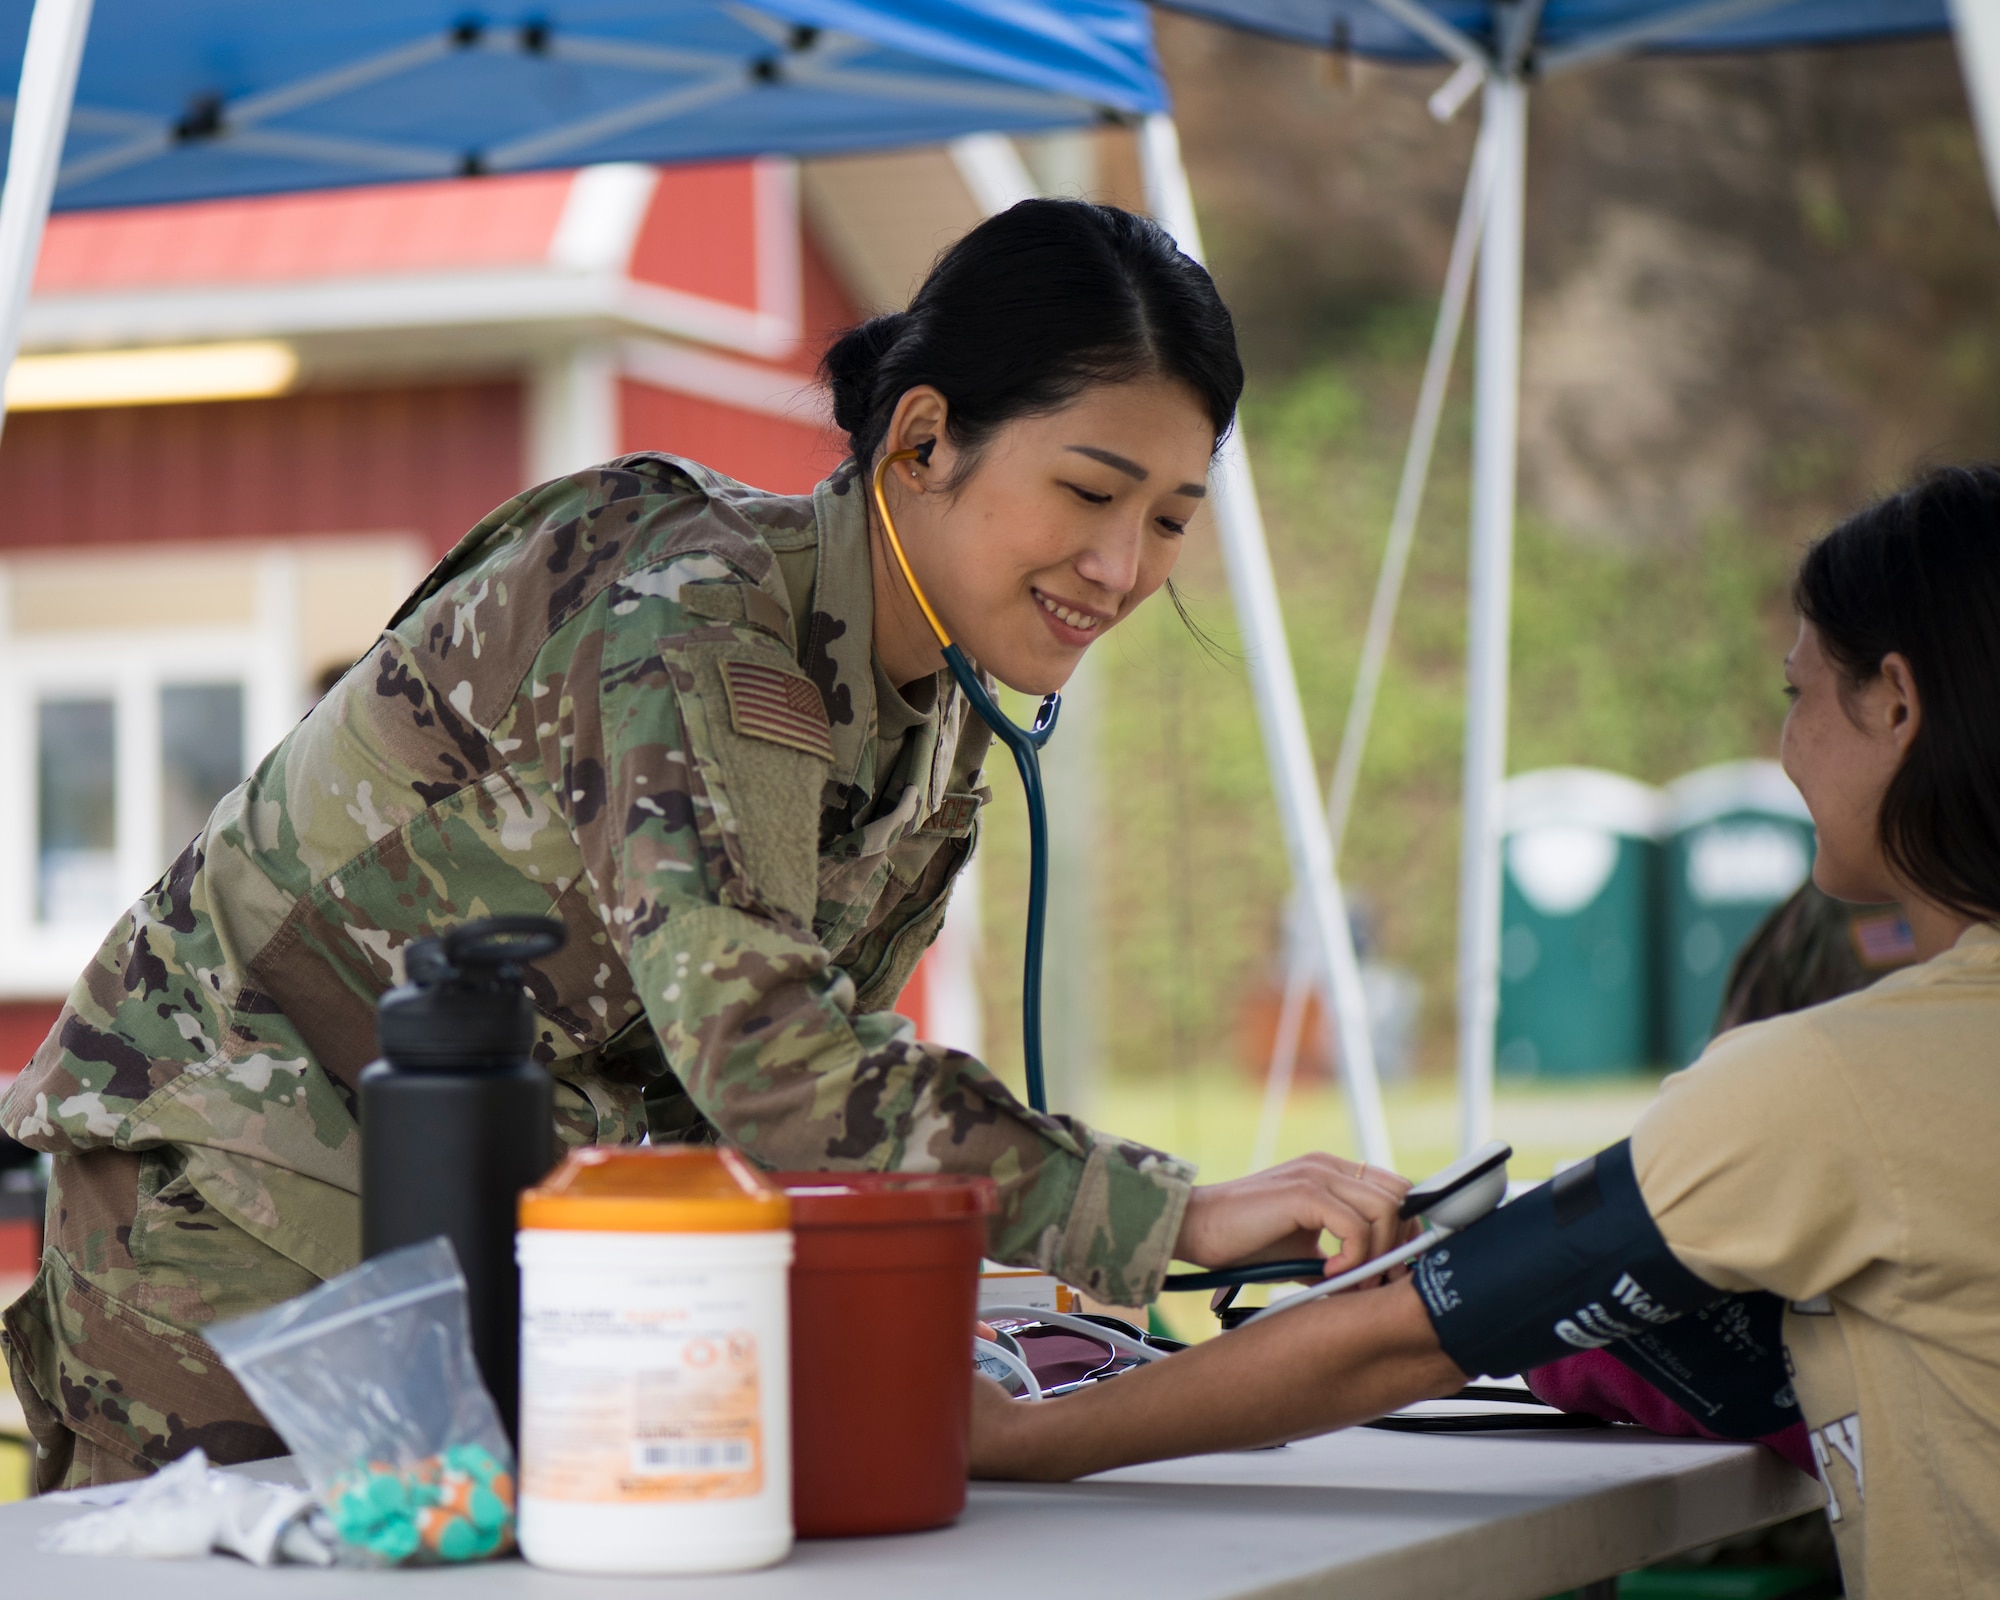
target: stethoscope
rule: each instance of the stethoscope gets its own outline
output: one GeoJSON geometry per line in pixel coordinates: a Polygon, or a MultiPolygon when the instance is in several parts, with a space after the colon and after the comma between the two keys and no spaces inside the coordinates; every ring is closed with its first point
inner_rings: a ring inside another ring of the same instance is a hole
{"type": "MultiPolygon", "coordinates": [[[[1038,754],[1053,733],[1060,709],[1060,693],[1045,695],[1031,727],[1022,728],[1007,717],[941,621],[914,573],[888,507],[885,486],[890,466],[909,459],[928,467],[935,441],[884,455],[872,472],[873,497],[891,552],[938,643],[953,680],[989,729],[1011,752],[1023,783],[1030,831],[1030,875],[1024,951],[1022,1018],[1024,1066],[1029,1103],[1036,1112],[1048,1112],[1042,1051],[1041,986],[1047,901],[1047,813],[1038,754]]],[[[1416,1256],[1496,1207],[1505,1195],[1510,1148],[1496,1140],[1409,1190],[1398,1215],[1405,1220],[1422,1216],[1426,1232],[1393,1251],[1260,1310],[1249,1322],[1367,1280],[1416,1256]]],[[[1318,1277],[1324,1266],[1321,1258],[1304,1258],[1167,1276],[1165,1291],[1233,1290],[1249,1284],[1285,1282],[1318,1277]]]]}
{"type": "Polygon", "coordinates": [[[889,467],[908,459],[928,466],[934,441],[885,455],[873,473],[873,497],[893,556],[942,650],[944,661],[957,685],[988,728],[1012,753],[1025,792],[1030,832],[1030,875],[1024,956],[1022,1018],[1024,1066],[1029,1103],[1038,1113],[1048,1111],[1042,1051],[1041,984],[1047,901],[1047,815],[1038,754],[1052,735],[1060,709],[1059,693],[1045,695],[1031,727],[1023,729],[1008,718],[944,626],[914,574],[888,508],[884,486],[889,467]]]}
{"type": "MultiPolygon", "coordinates": [[[[1416,1238],[1355,1268],[1280,1299],[1228,1325],[1239,1329],[1371,1280],[1424,1253],[1488,1215],[1506,1199],[1511,1146],[1495,1140],[1410,1188],[1399,1207],[1400,1220],[1422,1219],[1424,1229],[1416,1238]]],[[[982,1306],[981,1317],[1021,1319],[1058,1327],[1098,1341],[1132,1363],[1143,1364],[1160,1361],[1184,1347],[1173,1341],[1168,1349],[1105,1325],[1107,1320],[1018,1305],[982,1306]]],[[[1321,1261],[1292,1261],[1167,1278],[1166,1288],[1217,1288],[1216,1309],[1220,1312],[1246,1282],[1273,1282],[1299,1278],[1301,1268],[1320,1269],[1321,1261]]],[[[1027,1399],[1040,1400],[1045,1394],[1019,1348],[976,1337],[976,1354],[990,1376],[1011,1375],[1027,1399]]]]}
{"type": "Polygon", "coordinates": [[[1237,1324],[1242,1327],[1378,1277],[1383,1273],[1415,1258],[1494,1211],[1506,1197],[1511,1146],[1501,1141],[1491,1141],[1408,1190],[1399,1206],[1399,1220],[1422,1219],[1423,1231],[1404,1244],[1342,1274],[1315,1283],[1298,1292],[1274,1301],[1237,1324]]]}

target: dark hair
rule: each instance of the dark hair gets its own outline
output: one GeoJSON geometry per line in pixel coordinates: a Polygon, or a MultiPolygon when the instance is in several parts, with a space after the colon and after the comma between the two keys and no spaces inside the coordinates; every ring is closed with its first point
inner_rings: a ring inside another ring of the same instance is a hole
{"type": "Polygon", "coordinates": [[[1897,907],[1859,905],[1832,900],[1808,878],[1792,896],[1771,911],[1738,953],[1732,965],[1714,1029],[1716,1033],[1821,1004],[1868,986],[1885,972],[1909,964],[1916,954],[1897,907]]]}
{"type": "Polygon", "coordinates": [[[1842,524],[1808,549],[1794,581],[1793,602],[1843,676],[1856,686],[1876,679],[1886,655],[1900,653],[1909,663],[1922,711],[1918,734],[1884,794],[1877,826],[1886,859],[1928,899],[1960,914],[1986,921],[2000,914],[2000,656],[2000,465],[1944,468],[1842,524]]]}
{"type": "Polygon", "coordinates": [[[836,425],[848,435],[853,460],[864,469],[874,462],[898,400],[913,387],[933,385],[949,402],[947,433],[969,460],[1008,421],[1059,409],[1092,384],[1163,375],[1185,382],[1206,409],[1219,442],[1230,426],[1244,381],[1232,320],[1209,276],[1153,221],[1115,208],[1072,200],[1026,200],[974,227],[940,256],[906,311],[878,316],[836,339],[823,358],[836,425]]]}

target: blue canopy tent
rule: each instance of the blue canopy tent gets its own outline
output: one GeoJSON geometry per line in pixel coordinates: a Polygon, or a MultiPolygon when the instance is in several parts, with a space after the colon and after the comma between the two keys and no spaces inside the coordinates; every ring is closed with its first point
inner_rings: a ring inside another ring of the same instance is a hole
{"type": "Polygon", "coordinates": [[[271,6],[264,0],[0,0],[0,74],[18,73],[0,224],[0,372],[11,366],[48,212],[624,161],[665,162],[865,149],[1078,125],[1158,111],[1164,102],[1145,9],[1130,0],[767,0],[513,0],[481,13],[456,0],[350,0],[338,7],[271,6]]]}
{"type": "MultiPolygon", "coordinates": [[[[1143,4],[1133,0],[498,0],[479,10],[460,0],[348,0],[338,7],[274,6],[267,0],[0,0],[0,78],[19,72],[0,226],[0,373],[12,364],[45,220],[52,209],[100,207],[614,161],[661,162],[870,149],[1142,118],[1154,208],[1193,252],[1200,250],[1143,4]]],[[[1353,945],[1341,904],[1275,584],[1241,448],[1233,443],[1218,470],[1217,515],[1241,617],[1296,884],[1310,909],[1321,970],[1338,1002],[1349,1102],[1369,1160],[1390,1162],[1353,945]]],[[[988,208],[1019,196],[1023,169],[1008,147],[986,138],[969,173],[988,208]]]]}
{"type": "MultiPolygon", "coordinates": [[[[1718,52],[1894,38],[1944,31],[1954,22],[1996,198],[2000,204],[2000,8],[1983,0],[1693,0],[1159,0],[1172,9],[1294,42],[1401,62],[1457,62],[1457,69],[1431,99],[1433,114],[1448,120],[1476,89],[1483,92],[1482,122],[1362,660],[1328,803],[1328,836],[1336,856],[1354,791],[1463,312],[1476,277],[1478,293],[1474,397],[1470,584],[1457,991],[1461,1145],[1469,1151],[1490,1137],[1501,908],[1500,794],[1506,758],[1509,634],[1515,504],[1527,109],[1532,85],[1557,74],[1637,52],[1718,52]]],[[[1295,967],[1281,1019],[1259,1154],[1274,1146],[1309,976],[1295,967]]]]}
{"type": "MultiPolygon", "coordinates": [[[[948,0],[922,7],[857,0],[763,0],[755,7],[698,0],[603,0],[499,7],[483,15],[455,0],[354,0],[337,7],[273,7],[259,0],[98,0],[94,7],[51,3],[46,22],[92,20],[52,201],[59,210],[624,160],[710,160],[779,151],[798,155],[940,141],[969,131],[1033,131],[1162,107],[1146,15],[1129,0],[1073,0],[1063,6],[948,0]]],[[[17,0],[0,8],[0,73],[27,36],[30,8],[17,0]]]]}

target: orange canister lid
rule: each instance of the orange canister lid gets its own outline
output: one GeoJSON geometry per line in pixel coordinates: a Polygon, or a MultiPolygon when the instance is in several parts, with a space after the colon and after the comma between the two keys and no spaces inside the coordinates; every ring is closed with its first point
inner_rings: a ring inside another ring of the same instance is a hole
{"type": "Polygon", "coordinates": [[[545,1181],[521,1193],[518,1215],[522,1229],[619,1232],[724,1233],[780,1231],[788,1228],[791,1208],[787,1196],[735,1151],[715,1148],[673,1147],[612,1148],[591,1147],[573,1151],[545,1181]]]}

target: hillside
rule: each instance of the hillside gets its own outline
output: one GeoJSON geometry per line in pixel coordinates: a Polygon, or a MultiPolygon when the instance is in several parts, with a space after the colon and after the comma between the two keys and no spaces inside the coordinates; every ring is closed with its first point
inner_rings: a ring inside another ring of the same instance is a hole
{"type": "MultiPolygon", "coordinates": [[[[2000,243],[1949,45],[1934,42],[1732,59],[1654,59],[1601,68],[1539,89],[1532,115],[1522,494],[1510,769],[1580,761],[1659,781],[1709,761],[1775,753],[1787,570],[1804,539],[1922,462],[1993,453],[2000,398],[2000,243]]],[[[1160,39],[1217,277],[1238,317],[1251,379],[1244,410],[1323,775],[1336,748],[1477,112],[1439,128],[1422,103],[1443,72],[1358,65],[1161,15],[1160,39]]],[[[1106,1068],[1125,1076],[1239,1071],[1241,1007],[1273,965],[1286,872],[1214,539],[1196,534],[1177,578],[1219,650],[1206,653],[1160,605],[1105,642],[1100,961],[1106,1068]]],[[[1422,1070],[1449,1063],[1469,428],[1462,360],[1345,862],[1388,954],[1424,984],[1422,1070]]],[[[1014,1054],[1023,834],[1011,772],[995,771],[1000,800],[986,832],[989,1038],[1002,1065],[1014,1054]]]]}

